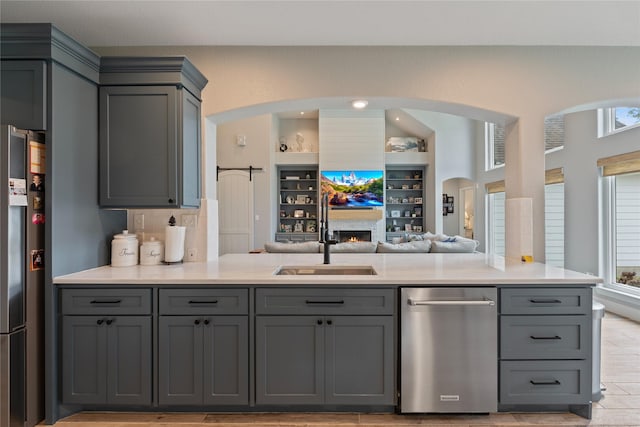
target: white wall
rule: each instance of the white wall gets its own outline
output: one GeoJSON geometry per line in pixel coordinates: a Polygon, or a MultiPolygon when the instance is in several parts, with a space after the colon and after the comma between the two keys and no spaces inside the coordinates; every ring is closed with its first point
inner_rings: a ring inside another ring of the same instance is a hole
{"type": "Polygon", "coordinates": [[[638,150],[640,146],[640,127],[602,138],[597,138],[597,115],[595,110],[565,115],[565,148],[547,155],[547,168],[563,167],[565,180],[565,267],[572,270],[600,275],[604,274],[599,269],[599,252],[604,245],[600,237],[600,209],[599,182],[600,172],[596,165],[597,159],[638,150]]]}
{"type": "MultiPolygon", "coordinates": [[[[93,47],[98,53],[113,55],[186,55],[210,80],[203,92],[203,114],[219,122],[273,111],[272,102],[285,110],[288,103],[297,100],[342,97],[346,100],[364,96],[375,96],[403,102],[399,107],[424,109],[464,115],[472,119],[494,121],[517,117],[519,125],[516,144],[529,147],[543,145],[543,118],[552,113],[581,110],[599,105],[615,105],[622,99],[640,102],[640,85],[633,85],[640,73],[640,47],[478,47],[472,46],[450,47],[228,47],[93,47]]],[[[534,234],[541,235],[544,224],[543,159],[536,155],[526,169],[527,174],[536,172],[530,184],[516,174],[507,174],[507,180],[519,179],[518,188],[534,195],[534,234]]],[[[483,183],[493,180],[493,173],[478,174],[483,183]]],[[[536,253],[545,252],[538,239],[536,253]]],[[[507,164],[506,169],[519,168],[521,164],[507,164]]],[[[581,268],[585,265],[576,260],[581,268]]]]}

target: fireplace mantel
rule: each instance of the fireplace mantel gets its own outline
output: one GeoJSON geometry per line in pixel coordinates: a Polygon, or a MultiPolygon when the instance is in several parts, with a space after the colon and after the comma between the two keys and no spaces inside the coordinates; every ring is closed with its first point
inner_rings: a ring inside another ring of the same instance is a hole
{"type": "Polygon", "coordinates": [[[378,209],[332,209],[328,211],[328,216],[330,220],[343,220],[366,221],[375,221],[383,219],[383,211],[378,209]]]}

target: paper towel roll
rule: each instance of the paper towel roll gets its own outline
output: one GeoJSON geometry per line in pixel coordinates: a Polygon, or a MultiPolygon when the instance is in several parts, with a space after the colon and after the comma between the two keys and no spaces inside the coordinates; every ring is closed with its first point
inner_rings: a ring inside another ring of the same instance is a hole
{"type": "Polygon", "coordinates": [[[182,226],[165,226],[165,252],[164,261],[168,263],[175,262],[182,262],[184,255],[184,247],[186,227],[182,226]]]}

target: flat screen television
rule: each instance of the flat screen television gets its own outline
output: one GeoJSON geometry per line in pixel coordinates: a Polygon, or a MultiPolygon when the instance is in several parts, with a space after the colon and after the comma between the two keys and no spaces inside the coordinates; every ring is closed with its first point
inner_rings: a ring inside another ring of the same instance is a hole
{"type": "Polygon", "coordinates": [[[356,209],[371,208],[384,205],[384,170],[326,170],[321,172],[321,188],[322,194],[328,193],[329,207],[334,208],[349,208],[356,209]]]}

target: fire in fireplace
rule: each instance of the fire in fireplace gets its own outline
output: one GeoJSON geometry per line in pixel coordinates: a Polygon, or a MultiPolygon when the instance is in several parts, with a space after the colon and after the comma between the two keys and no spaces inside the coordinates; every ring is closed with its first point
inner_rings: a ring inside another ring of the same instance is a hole
{"type": "Polygon", "coordinates": [[[334,235],[335,239],[339,242],[371,242],[371,230],[335,230],[334,235]]]}

